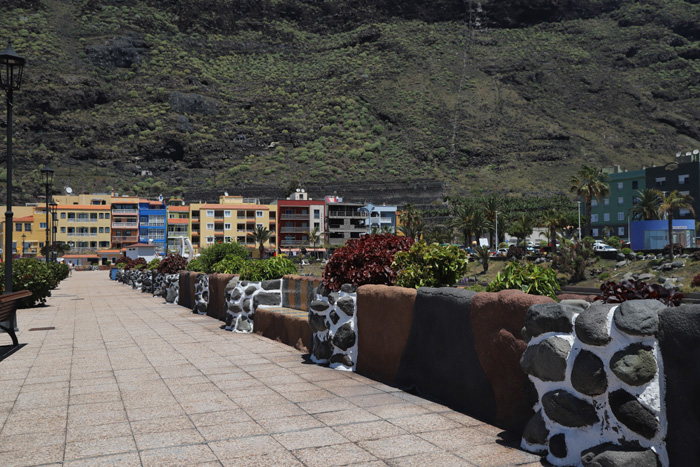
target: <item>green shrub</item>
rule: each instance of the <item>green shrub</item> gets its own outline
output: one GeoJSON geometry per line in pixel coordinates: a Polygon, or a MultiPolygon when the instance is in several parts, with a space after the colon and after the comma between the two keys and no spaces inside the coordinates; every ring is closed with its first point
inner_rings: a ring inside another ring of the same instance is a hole
{"type": "Polygon", "coordinates": [[[598,279],[603,281],[608,279],[610,276],[611,275],[607,272],[604,272],[598,275],[598,279]]]}
{"type": "Polygon", "coordinates": [[[161,261],[160,258],[155,258],[148,262],[147,266],[146,266],[148,270],[152,270],[157,269],[161,261]]]}
{"type": "Polygon", "coordinates": [[[227,255],[224,259],[213,265],[212,272],[216,273],[231,274],[238,274],[247,260],[235,255],[227,255]]]}
{"type": "Polygon", "coordinates": [[[629,248],[623,248],[621,251],[624,255],[628,255],[634,252],[629,248]]]}
{"type": "Polygon", "coordinates": [[[263,260],[249,260],[245,261],[240,271],[240,280],[260,281],[281,278],[285,275],[297,273],[297,269],[293,262],[284,255],[277,256],[263,260]]]}
{"type": "Polygon", "coordinates": [[[201,260],[200,257],[190,260],[186,267],[187,272],[188,271],[199,272],[204,272],[204,268],[201,260]]]}
{"type": "Polygon", "coordinates": [[[475,284],[471,286],[466,289],[469,290],[479,293],[477,292],[483,292],[487,291],[487,287],[485,287],[479,284],[475,284]]]}
{"type": "Polygon", "coordinates": [[[610,236],[612,237],[607,238],[607,244],[614,248],[619,250],[621,247],[621,241],[619,237],[615,236],[610,236]]]}
{"type": "Polygon", "coordinates": [[[456,245],[442,246],[437,243],[427,244],[423,240],[414,244],[409,251],[400,251],[395,254],[391,268],[397,272],[396,285],[410,288],[452,286],[468,271],[468,254],[456,245]]]}
{"type": "Polygon", "coordinates": [[[126,265],[126,263],[122,262],[116,264],[116,268],[120,269],[124,269],[126,265]]]}
{"type": "MultiPolygon", "coordinates": [[[[46,298],[51,296],[51,290],[57,287],[59,282],[67,277],[69,273],[69,266],[66,264],[46,263],[35,258],[20,258],[13,261],[12,282],[13,291],[28,290],[32,292],[32,296],[22,299],[19,303],[19,308],[25,308],[33,306],[37,304],[45,304],[46,298]]],[[[0,289],[4,294],[4,267],[0,272],[0,289]]]]}
{"type": "Polygon", "coordinates": [[[503,270],[497,274],[496,278],[488,285],[487,291],[492,292],[496,292],[507,289],[517,289],[529,294],[549,296],[551,298],[556,299],[556,291],[560,289],[555,272],[552,268],[538,266],[532,263],[520,263],[512,262],[507,264],[503,270]]]}
{"type": "MultiPolygon", "coordinates": [[[[246,247],[237,243],[216,243],[207,247],[202,250],[200,256],[192,261],[198,261],[199,272],[200,271],[208,274],[213,272],[213,266],[220,261],[224,259],[228,256],[237,256],[243,259],[249,259],[250,255],[246,247]]],[[[188,265],[188,270],[194,270],[189,267],[188,265]]]]}

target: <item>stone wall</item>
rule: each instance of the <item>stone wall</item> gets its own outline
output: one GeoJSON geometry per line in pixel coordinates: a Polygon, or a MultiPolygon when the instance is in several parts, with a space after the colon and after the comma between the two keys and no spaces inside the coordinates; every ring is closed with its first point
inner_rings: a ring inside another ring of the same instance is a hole
{"type": "Polygon", "coordinates": [[[283,285],[282,306],[284,307],[296,309],[308,312],[310,303],[316,298],[316,290],[322,283],[322,279],[318,277],[313,277],[293,275],[288,275],[283,277],[283,285]]]}
{"type": "Polygon", "coordinates": [[[237,275],[227,274],[219,274],[215,273],[209,275],[209,298],[207,311],[207,315],[225,322],[227,313],[226,295],[226,290],[227,286],[231,280],[238,277],[237,275]]]}
{"type": "Polygon", "coordinates": [[[355,370],[357,359],[358,349],[356,307],[357,294],[355,287],[349,284],[344,284],[339,292],[331,292],[322,285],[318,287],[315,299],[309,306],[309,324],[313,333],[311,359],[318,364],[328,364],[332,368],[337,368],[343,370],[355,370]]]}
{"type": "MultiPolygon", "coordinates": [[[[226,308],[227,312],[226,321],[226,329],[230,331],[248,333],[253,332],[254,328],[254,315],[257,308],[266,306],[279,307],[282,303],[282,279],[276,279],[259,282],[247,281],[238,282],[230,289],[227,285],[226,300],[226,308]]],[[[230,281],[237,281],[237,277],[230,281]]]]}
{"type": "Polygon", "coordinates": [[[153,271],[153,289],[152,293],[154,297],[158,297],[165,296],[165,284],[166,278],[165,274],[158,273],[157,271],[153,271]]]}
{"type": "Polygon", "coordinates": [[[528,423],[523,434],[522,447],[530,451],[545,453],[549,462],[555,465],[613,466],[624,465],[644,466],[669,465],[665,442],[666,434],[666,416],[663,397],[664,391],[663,362],[656,337],[660,312],[667,307],[657,300],[624,301],[620,306],[597,302],[591,305],[581,301],[534,305],[527,311],[523,335],[529,342],[521,361],[521,366],[535,386],[538,396],[534,409],[536,413],[528,423]]]}
{"type": "Polygon", "coordinates": [[[205,274],[201,274],[196,277],[194,285],[193,303],[192,312],[206,316],[209,304],[209,276],[205,274]]]}
{"type": "Polygon", "coordinates": [[[198,272],[182,271],[179,274],[179,295],[178,304],[189,309],[193,309],[194,305],[195,284],[198,276],[203,274],[198,272]]]}
{"type": "Polygon", "coordinates": [[[165,276],[164,289],[165,287],[165,302],[171,304],[176,304],[179,302],[180,278],[180,274],[170,274],[165,276]]]}

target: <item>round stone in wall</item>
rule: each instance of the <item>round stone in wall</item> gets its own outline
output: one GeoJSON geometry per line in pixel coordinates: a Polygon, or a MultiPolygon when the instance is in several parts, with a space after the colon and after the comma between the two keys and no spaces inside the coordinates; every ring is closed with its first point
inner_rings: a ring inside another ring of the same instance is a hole
{"type": "Polygon", "coordinates": [[[573,330],[573,319],[574,315],[581,311],[580,308],[556,303],[548,303],[546,304],[536,304],[531,306],[527,311],[525,319],[525,323],[526,331],[529,336],[535,337],[541,334],[549,332],[563,332],[568,333],[573,330]]]}
{"type": "Polygon", "coordinates": [[[244,316],[241,316],[238,320],[236,324],[236,330],[242,332],[251,332],[253,328],[253,326],[250,320],[244,316]]]}
{"type": "Polygon", "coordinates": [[[613,372],[619,379],[628,384],[634,386],[640,386],[647,383],[653,379],[657,371],[657,363],[653,353],[653,348],[637,343],[629,346],[621,351],[615,353],[610,362],[610,367],[613,372]]]}
{"type": "Polygon", "coordinates": [[[339,363],[344,365],[348,367],[353,367],[353,363],[352,360],[349,355],[343,354],[333,354],[330,360],[330,363],[339,363]]]}
{"type": "Polygon", "coordinates": [[[659,428],[659,423],[654,414],[640,403],[634,396],[624,390],[620,389],[609,394],[609,401],[610,407],[615,417],[624,425],[633,431],[648,439],[654,438],[659,428]]]}
{"type": "Polygon", "coordinates": [[[316,333],[319,332],[326,331],[328,328],[326,321],[324,317],[313,312],[309,312],[308,317],[309,324],[311,328],[312,332],[316,333]]]}
{"type": "Polygon", "coordinates": [[[337,303],[338,308],[345,314],[350,317],[354,316],[355,308],[355,301],[350,297],[346,296],[339,299],[337,303]]]}
{"type": "Polygon", "coordinates": [[[561,433],[555,435],[550,438],[549,443],[549,449],[552,455],[558,458],[566,458],[568,454],[568,451],[566,443],[566,439],[565,434],[561,433]]]}
{"type": "Polygon", "coordinates": [[[546,444],[549,435],[549,431],[546,426],[541,410],[531,417],[526,426],[523,433],[523,437],[529,444],[542,445],[546,444]]]}
{"type": "Polygon", "coordinates": [[[355,344],[356,340],[356,336],[354,331],[349,323],[346,323],[339,327],[335,334],[333,338],[333,344],[337,347],[343,350],[347,350],[355,344]]]}
{"type": "Polygon", "coordinates": [[[334,305],[340,298],[340,294],[337,292],[333,292],[328,295],[328,302],[332,305],[334,305]]]}
{"type": "Polygon", "coordinates": [[[661,465],[655,452],[651,449],[646,449],[642,448],[638,445],[626,446],[621,446],[610,443],[605,443],[586,450],[581,453],[581,462],[584,467],[598,467],[605,466],[616,467],[620,466],[643,467],[657,467],[661,465]]]}
{"type": "Polygon", "coordinates": [[[343,284],[341,287],[341,291],[347,293],[354,293],[357,291],[357,287],[351,284],[343,284]]]}
{"type": "Polygon", "coordinates": [[[608,316],[610,309],[615,305],[600,303],[594,303],[576,318],[575,327],[576,337],[584,343],[591,345],[600,346],[607,345],[611,340],[610,334],[608,330],[608,316]]]}
{"type": "Polygon", "coordinates": [[[334,325],[337,324],[340,318],[338,315],[335,310],[333,310],[328,314],[329,318],[334,325]]]}
{"type": "Polygon", "coordinates": [[[252,295],[258,290],[256,286],[252,285],[245,289],[245,295],[252,295]]]}
{"type": "Polygon", "coordinates": [[[555,336],[544,340],[538,344],[528,346],[522,356],[520,364],[524,372],[545,381],[563,381],[565,377],[568,356],[571,346],[569,342],[561,338],[555,336]]]}
{"type": "Polygon", "coordinates": [[[596,396],[604,393],[607,389],[607,378],[603,361],[596,355],[592,352],[585,350],[581,350],[577,356],[574,362],[571,375],[571,382],[574,389],[583,394],[590,396],[596,396]]]}
{"type": "Polygon", "coordinates": [[[630,300],[622,303],[614,312],[614,322],[616,327],[621,331],[627,334],[637,336],[655,335],[658,329],[658,312],[668,307],[658,300],[630,300]]]}
{"type": "Polygon", "coordinates": [[[315,334],[313,340],[313,352],[315,357],[319,360],[328,360],[332,356],[333,350],[331,342],[328,340],[323,340],[319,339],[315,334]]]}
{"type": "Polygon", "coordinates": [[[599,422],[599,418],[593,405],[589,402],[579,398],[564,390],[555,390],[547,393],[542,396],[542,405],[548,418],[554,422],[567,427],[580,427],[593,425],[599,422]]]}
{"type": "Polygon", "coordinates": [[[310,307],[314,312],[321,313],[325,313],[330,307],[329,303],[321,300],[315,300],[310,303],[310,307]]]}

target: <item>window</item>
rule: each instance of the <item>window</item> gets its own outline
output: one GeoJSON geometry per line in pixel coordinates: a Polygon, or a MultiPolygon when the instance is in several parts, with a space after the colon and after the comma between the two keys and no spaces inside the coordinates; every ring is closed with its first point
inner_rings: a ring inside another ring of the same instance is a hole
{"type": "Polygon", "coordinates": [[[230,210],[225,210],[224,213],[224,217],[231,217],[231,215],[232,211],[230,210]]]}
{"type": "Polygon", "coordinates": [[[314,219],[320,219],[320,210],[314,210],[313,215],[314,213],[314,219]]]}
{"type": "Polygon", "coordinates": [[[312,224],[314,225],[314,228],[320,231],[321,227],[320,229],[320,225],[321,224],[317,223],[312,224]]]}
{"type": "Polygon", "coordinates": [[[591,201],[591,205],[592,207],[596,207],[598,204],[598,203],[597,199],[592,199],[591,201]]]}
{"type": "Polygon", "coordinates": [[[662,187],[666,186],[666,177],[658,177],[655,179],[655,183],[656,187],[662,187]]]}
{"type": "Polygon", "coordinates": [[[66,213],[64,212],[62,212],[60,217],[62,218],[60,219],[65,219],[66,217],[66,213]]]}
{"type": "Polygon", "coordinates": [[[104,219],[104,213],[99,213],[99,219],[104,219]]]}
{"type": "Polygon", "coordinates": [[[683,175],[679,175],[678,177],[678,181],[679,185],[683,185],[689,183],[689,174],[685,174],[683,175]]]}
{"type": "Polygon", "coordinates": [[[632,199],[633,205],[634,205],[638,204],[639,200],[640,199],[636,196],[633,196],[633,201],[632,199]]]}
{"type": "Polygon", "coordinates": [[[246,237],[242,236],[238,236],[237,239],[237,243],[245,243],[246,239],[246,237]]]}
{"type": "Polygon", "coordinates": [[[214,242],[214,237],[210,236],[206,237],[206,243],[211,244],[215,243],[214,242]]]}
{"type": "Polygon", "coordinates": [[[239,224],[241,223],[237,224],[237,230],[240,231],[245,231],[245,224],[239,224]]]}
{"type": "Polygon", "coordinates": [[[618,205],[620,205],[620,206],[624,204],[624,197],[618,197],[618,205]]]}
{"type": "Polygon", "coordinates": [[[599,234],[599,229],[597,228],[593,228],[592,231],[592,235],[593,237],[597,237],[599,234]]]}
{"type": "Polygon", "coordinates": [[[625,227],[618,227],[618,236],[624,236],[625,234],[625,227]]]}
{"type": "MultiPolygon", "coordinates": [[[[15,231],[22,231],[22,224],[20,223],[16,223],[15,226],[15,231]]],[[[45,223],[43,228],[47,228],[46,227],[45,223]]]]}
{"type": "Polygon", "coordinates": [[[686,216],[691,213],[690,212],[689,209],[685,209],[679,209],[679,216],[686,216]]]}
{"type": "Polygon", "coordinates": [[[214,223],[207,223],[206,225],[206,229],[209,230],[214,230],[214,223]]]}
{"type": "Polygon", "coordinates": [[[232,229],[232,225],[229,223],[225,223],[224,226],[224,230],[230,230],[232,229]]]}
{"type": "MultiPolygon", "coordinates": [[[[679,191],[680,194],[688,196],[690,194],[689,191],[679,191]]],[[[26,231],[26,226],[25,229],[26,231]]]]}
{"type": "Polygon", "coordinates": [[[610,214],[608,213],[604,213],[603,217],[603,221],[606,222],[610,220],[610,214]]]}
{"type": "Polygon", "coordinates": [[[105,230],[104,228],[105,233],[110,233],[110,229],[109,227],[105,227],[105,230]]]}
{"type": "Polygon", "coordinates": [[[638,189],[638,181],[634,180],[636,181],[632,181],[632,189],[638,189]]]}
{"type": "Polygon", "coordinates": [[[591,217],[591,222],[598,222],[598,214],[592,214],[591,217]]]}
{"type": "Polygon", "coordinates": [[[91,213],[90,215],[90,219],[93,220],[97,220],[98,216],[97,217],[97,213],[91,213]]]}
{"type": "Polygon", "coordinates": [[[232,243],[232,237],[228,236],[227,236],[225,237],[224,238],[224,242],[227,243],[232,243]]]}
{"type": "Polygon", "coordinates": [[[206,210],[206,216],[209,217],[214,217],[215,213],[214,215],[214,210],[206,210]]]}
{"type": "Polygon", "coordinates": [[[617,220],[622,221],[625,219],[624,212],[618,212],[617,215],[617,220]]]}
{"type": "Polygon", "coordinates": [[[24,231],[29,232],[31,232],[32,228],[30,227],[32,227],[31,223],[25,223],[24,226],[24,231]]]}
{"type": "Polygon", "coordinates": [[[99,233],[104,233],[104,229],[103,227],[99,227],[99,233]]]}
{"type": "Polygon", "coordinates": [[[259,228],[264,228],[264,224],[260,223],[256,223],[256,227],[259,228]]]}
{"type": "Polygon", "coordinates": [[[105,213],[104,216],[105,219],[110,219],[110,215],[109,213],[105,213]]]}
{"type": "Polygon", "coordinates": [[[65,227],[61,227],[61,233],[66,233],[66,229],[65,227]]]}
{"type": "Polygon", "coordinates": [[[286,209],[285,212],[285,214],[290,214],[290,215],[292,214],[292,210],[290,209],[286,209]]]}
{"type": "Polygon", "coordinates": [[[91,241],[90,243],[90,247],[92,248],[96,248],[97,246],[97,242],[95,241],[91,241]]]}
{"type": "Polygon", "coordinates": [[[609,198],[607,197],[605,198],[604,199],[604,206],[608,206],[609,204],[609,198]]]}
{"type": "Polygon", "coordinates": [[[622,182],[618,182],[617,185],[617,189],[619,190],[623,190],[624,183],[622,182]]]}
{"type": "Polygon", "coordinates": [[[264,211],[262,211],[258,210],[257,212],[256,210],[256,217],[264,217],[264,211]]]}

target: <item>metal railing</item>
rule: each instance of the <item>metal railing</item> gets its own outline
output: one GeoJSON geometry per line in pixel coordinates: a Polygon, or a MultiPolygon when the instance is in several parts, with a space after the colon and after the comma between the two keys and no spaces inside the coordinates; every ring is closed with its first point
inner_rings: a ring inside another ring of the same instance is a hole
{"type": "Polygon", "coordinates": [[[283,227],[279,229],[281,233],[305,233],[310,231],[309,227],[283,227]]]}
{"type": "Polygon", "coordinates": [[[279,215],[279,219],[280,221],[289,220],[307,220],[311,218],[308,214],[303,215],[301,214],[288,214],[280,213],[279,215]]]}
{"type": "Polygon", "coordinates": [[[116,222],[112,223],[112,228],[123,228],[138,227],[138,222],[116,222]]]}
{"type": "Polygon", "coordinates": [[[139,214],[139,210],[137,209],[113,209],[112,212],[112,214],[139,214]]]}

